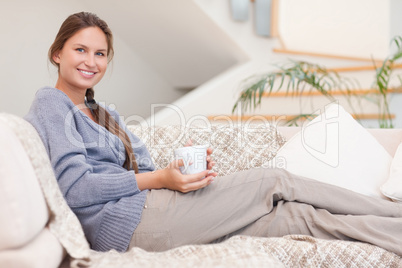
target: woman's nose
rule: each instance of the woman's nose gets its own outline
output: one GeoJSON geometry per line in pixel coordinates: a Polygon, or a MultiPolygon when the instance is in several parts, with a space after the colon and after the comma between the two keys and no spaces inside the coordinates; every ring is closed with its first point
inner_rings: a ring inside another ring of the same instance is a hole
{"type": "Polygon", "coordinates": [[[85,63],[87,66],[91,66],[91,67],[96,65],[95,63],[95,59],[94,55],[87,55],[86,60],[85,58],[85,63]]]}

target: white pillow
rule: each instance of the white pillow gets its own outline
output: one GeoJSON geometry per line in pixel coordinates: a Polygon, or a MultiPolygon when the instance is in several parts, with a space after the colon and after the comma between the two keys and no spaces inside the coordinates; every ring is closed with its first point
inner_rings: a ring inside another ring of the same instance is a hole
{"type": "Polygon", "coordinates": [[[292,173],[342,187],[362,194],[384,198],[380,191],[380,186],[387,180],[392,159],[390,155],[378,141],[348,113],[339,104],[331,104],[325,107],[325,112],[319,115],[310,122],[306,122],[298,133],[291,138],[278,152],[276,156],[273,160],[272,166],[282,167],[292,173]]]}
{"type": "Polygon", "coordinates": [[[48,209],[34,170],[31,164],[30,160],[18,138],[14,133],[7,125],[0,121],[0,220],[0,250],[4,250],[21,247],[26,244],[39,234],[46,224],[49,217],[48,209]]]}
{"type": "Polygon", "coordinates": [[[386,196],[390,198],[394,201],[402,203],[402,142],[398,147],[395,153],[394,157],[392,161],[390,171],[389,178],[380,188],[382,193],[386,196]]]}

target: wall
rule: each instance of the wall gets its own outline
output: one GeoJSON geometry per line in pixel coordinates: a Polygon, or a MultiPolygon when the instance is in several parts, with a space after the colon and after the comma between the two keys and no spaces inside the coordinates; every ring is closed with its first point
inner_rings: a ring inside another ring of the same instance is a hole
{"type": "MultiPolygon", "coordinates": [[[[398,0],[390,0],[390,27],[389,36],[392,37],[399,35],[400,37],[402,34],[402,21],[401,17],[402,5],[402,1],[398,0]]],[[[393,48],[395,47],[391,47],[391,49],[393,48]]]]}
{"type": "Polygon", "coordinates": [[[253,58],[269,57],[270,60],[274,59],[272,53],[264,53],[275,47],[279,48],[283,44],[285,49],[370,59],[386,57],[390,51],[389,43],[392,37],[402,34],[402,18],[400,14],[402,7],[402,0],[333,0],[329,1],[315,0],[279,0],[278,15],[279,32],[281,36],[281,43],[259,36],[255,34],[255,4],[249,3],[249,17],[247,21],[238,22],[231,19],[229,0],[194,0],[215,22],[221,28],[253,58]]]}
{"type": "MultiPolygon", "coordinates": [[[[237,98],[237,90],[240,82],[249,75],[273,68],[274,64],[299,57],[272,53],[272,49],[280,44],[277,39],[264,38],[256,35],[253,28],[253,5],[250,3],[250,19],[245,22],[234,22],[230,15],[229,0],[174,0],[170,6],[163,0],[120,0],[112,5],[106,0],[63,0],[59,1],[43,0],[32,1],[26,0],[2,0],[0,4],[0,27],[3,42],[0,43],[0,56],[3,63],[0,67],[0,111],[13,113],[22,116],[27,112],[37,89],[44,85],[54,85],[57,77],[56,70],[47,63],[47,51],[61,23],[69,14],[83,10],[96,12],[109,23],[115,35],[116,56],[112,65],[104,79],[96,88],[98,100],[115,105],[121,114],[126,117],[137,115],[138,120],[145,118],[162,107],[153,104],[173,103],[185,111],[188,118],[197,115],[220,114],[230,114],[232,106],[237,98]],[[185,92],[176,88],[180,87],[193,86],[204,82],[218,73],[223,75],[213,79],[176,102],[185,92]],[[187,9],[178,12],[177,5],[187,9]],[[252,62],[239,66],[250,58],[252,62]],[[164,14],[168,7],[170,13],[164,14]],[[201,61],[208,56],[208,61],[201,61]]],[[[361,65],[361,62],[335,62],[322,58],[300,57],[298,58],[330,66],[361,65]]],[[[393,19],[401,7],[399,0],[390,0],[393,19]]],[[[155,120],[161,123],[168,123],[177,119],[169,120],[168,114],[158,113],[155,120]]],[[[271,107],[292,108],[281,102],[271,107]]],[[[400,30],[401,26],[390,29],[389,35],[400,30]]],[[[368,75],[367,81],[372,81],[372,75],[368,75]]],[[[386,45],[388,50],[389,39],[386,45]]]]}
{"type": "Polygon", "coordinates": [[[203,83],[229,67],[248,60],[247,55],[228,36],[226,32],[221,30],[193,1],[185,0],[139,0],[135,1],[129,0],[118,0],[111,5],[109,0],[85,0],[84,2],[95,9],[97,13],[108,20],[112,21],[117,33],[125,40],[128,45],[142,57],[175,88],[191,89],[203,83]]]}
{"type": "Polygon", "coordinates": [[[216,24],[219,27],[235,42],[236,42],[241,49],[252,59],[267,59],[273,55],[270,52],[274,46],[278,45],[276,41],[256,35],[255,28],[254,13],[254,5],[250,0],[249,9],[249,18],[245,21],[234,21],[231,16],[230,1],[228,0],[194,0],[200,7],[216,24]]]}
{"type": "MultiPolygon", "coordinates": [[[[53,40],[63,20],[70,14],[81,11],[91,11],[91,8],[80,1],[69,0],[62,1],[40,0],[34,1],[24,0],[0,1],[0,28],[3,42],[0,43],[0,57],[2,61],[0,68],[0,111],[11,113],[21,116],[26,115],[34,96],[36,90],[45,85],[53,86],[57,78],[57,71],[47,60],[47,51],[53,40]]],[[[115,104],[121,114],[127,116],[135,113],[145,118],[149,113],[149,105],[154,99],[156,88],[160,98],[167,102],[172,101],[183,94],[179,93],[145,61],[122,40],[119,36],[115,34],[115,47],[116,53],[115,58],[104,79],[99,85],[95,87],[97,100],[115,104]]]]}
{"type": "Polygon", "coordinates": [[[53,77],[50,75],[54,72],[48,69],[46,57],[48,48],[57,30],[55,26],[61,20],[57,17],[64,16],[60,10],[67,13],[77,10],[68,6],[60,5],[61,9],[57,7],[49,1],[39,1],[29,5],[29,1],[14,1],[8,0],[0,2],[0,31],[2,34],[2,41],[0,44],[0,57],[2,60],[0,67],[0,111],[4,111],[20,115],[24,115],[28,110],[35,91],[41,86],[54,83],[53,77]],[[49,23],[49,21],[55,21],[54,25],[49,23]]]}
{"type": "Polygon", "coordinates": [[[194,88],[229,67],[247,59],[247,57],[238,46],[234,43],[191,1],[178,0],[174,3],[159,0],[137,1],[118,1],[111,5],[110,1],[100,1],[86,0],[82,1],[70,0],[55,1],[47,0],[30,1],[26,0],[2,0],[0,4],[0,28],[3,41],[0,45],[0,56],[3,63],[0,67],[0,111],[7,112],[23,116],[28,110],[37,89],[45,85],[54,85],[57,78],[57,71],[47,61],[47,51],[63,20],[70,14],[81,11],[93,11],[106,20],[114,32],[116,53],[112,65],[104,79],[96,87],[96,100],[115,105],[121,114],[125,116],[137,115],[144,118],[150,114],[150,104],[155,103],[170,103],[186,93],[182,88],[194,88]],[[184,9],[177,9],[175,4],[180,4],[184,9]]]}
{"type": "Polygon", "coordinates": [[[134,50],[122,39],[120,35],[115,35],[115,55],[107,74],[96,88],[98,96],[97,99],[103,101],[108,105],[112,104],[115,105],[120,114],[125,117],[134,116],[138,116],[145,119],[150,113],[150,105],[156,102],[171,103],[185,94],[177,90],[152,66],[139,54],[134,50]]]}
{"type": "MultiPolygon", "coordinates": [[[[156,113],[154,117],[147,119],[147,124],[209,124],[207,117],[212,115],[224,122],[226,117],[232,114],[232,109],[238,97],[239,87],[243,80],[254,74],[258,74],[275,70],[275,64],[280,65],[287,62],[291,59],[306,61],[328,67],[369,66],[373,63],[368,61],[345,60],[308,56],[273,53],[272,49],[280,46],[279,40],[271,38],[263,38],[255,35],[253,16],[253,5],[250,3],[249,20],[245,22],[236,22],[231,19],[229,1],[223,0],[195,0],[205,13],[213,19],[217,25],[225,31],[251,58],[249,62],[231,69],[209,81],[175,102],[164,110],[156,113]]],[[[263,100],[263,107],[255,111],[256,114],[295,114],[313,112],[317,109],[328,104],[328,100],[320,97],[313,100],[294,98],[276,98],[263,100]]],[[[399,0],[391,0],[391,16],[388,1],[371,1],[363,5],[372,5],[364,10],[374,12],[373,7],[381,14],[381,27],[387,27],[386,31],[382,32],[374,28],[371,34],[365,33],[370,38],[384,37],[381,44],[381,49],[376,51],[374,55],[387,55],[389,49],[390,23],[392,19],[400,19],[395,15],[400,14],[402,8],[399,0]]],[[[288,6],[293,12],[300,11],[296,21],[290,21],[289,17],[282,17],[283,23],[298,24],[302,25],[301,20],[309,24],[315,17],[310,14],[318,11],[310,7],[299,7],[307,2],[316,7],[326,6],[327,9],[330,3],[344,5],[346,1],[317,1],[307,0],[288,6]]],[[[378,108],[373,102],[373,98],[369,97],[354,101],[355,111],[351,109],[347,99],[340,97],[340,102],[349,112],[360,113],[378,113],[378,108]]],[[[342,75],[358,80],[362,89],[370,88],[374,79],[374,71],[365,72],[343,73],[342,75]]],[[[397,115],[395,122],[396,127],[402,127],[402,112],[400,108],[401,98],[398,94],[391,97],[391,112],[397,115]]],[[[296,38],[301,38],[296,45],[312,45],[307,38],[310,29],[303,26],[296,38]]],[[[362,51],[372,49],[367,42],[360,42],[358,48],[359,54],[363,57],[362,51]]],[[[337,52],[344,52],[345,48],[340,38],[334,44],[338,47],[337,52]]],[[[378,127],[377,120],[368,120],[363,124],[368,127],[378,127]]],[[[392,28],[394,33],[400,31],[402,23],[398,23],[392,28]]],[[[351,18],[358,21],[363,16],[360,11],[351,18]]],[[[354,0],[350,7],[355,8],[357,3],[364,4],[359,0],[354,0]]],[[[332,34],[325,31],[313,38],[332,34]]],[[[314,51],[319,52],[317,48],[323,44],[317,43],[314,51]]],[[[338,34],[342,35],[343,28],[340,26],[338,34]]],[[[281,0],[280,2],[293,3],[289,0],[281,0]]],[[[364,58],[371,57],[371,53],[364,58]]],[[[336,25],[331,25],[336,29],[336,25]]]]}
{"type": "MultiPolygon", "coordinates": [[[[333,1],[311,0],[281,0],[279,3],[279,32],[283,41],[284,45],[287,49],[294,50],[336,55],[365,58],[369,59],[373,58],[380,59],[385,58],[389,53],[389,43],[391,39],[391,19],[398,24],[402,24],[401,14],[392,8],[398,5],[397,0],[390,6],[390,0],[341,0],[333,1]]],[[[393,29],[394,34],[396,29],[393,29]]]]}

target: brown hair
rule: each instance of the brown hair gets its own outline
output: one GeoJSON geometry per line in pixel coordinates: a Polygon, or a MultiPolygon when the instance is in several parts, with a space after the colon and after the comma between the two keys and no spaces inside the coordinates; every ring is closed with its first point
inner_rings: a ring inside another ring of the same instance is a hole
{"type": "MultiPolygon", "coordinates": [[[[112,33],[106,22],[101,19],[95,14],[87,12],[79,12],[81,13],[72,14],[63,22],[55,39],[49,50],[48,57],[51,63],[58,68],[60,68],[59,64],[54,61],[53,56],[62,49],[66,41],[79,31],[79,30],[90,27],[98,27],[104,32],[107,40],[107,55],[109,63],[112,59],[114,54],[113,45],[113,38],[112,33]]],[[[138,167],[130,140],[127,134],[107,111],[107,110],[96,103],[94,99],[94,91],[92,87],[86,90],[86,100],[92,110],[97,123],[104,127],[113,134],[120,138],[124,145],[126,158],[123,166],[128,170],[133,170],[138,174],[138,167]]]]}

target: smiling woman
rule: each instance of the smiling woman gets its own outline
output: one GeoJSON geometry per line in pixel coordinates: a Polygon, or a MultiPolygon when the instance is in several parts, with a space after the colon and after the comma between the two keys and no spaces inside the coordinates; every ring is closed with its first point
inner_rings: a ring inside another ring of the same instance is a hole
{"type": "Polygon", "coordinates": [[[184,161],[179,159],[173,161],[164,168],[156,170],[149,152],[144,143],[128,129],[115,110],[104,108],[95,101],[93,88],[101,79],[113,54],[112,35],[106,23],[93,14],[83,12],[69,16],[63,24],[49,52],[49,60],[58,67],[59,77],[55,87],[46,87],[39,90],[26,118],[37,130],[46,148],[60,188],[68,204],[79,219],[92,249],[100,251],[116,250],[123,251],[136,247],[152,251],[162,251],[183,245],[211,243],[222,241],[234,235],[244,235],[274,237],[290,234],[301,234],[330,239],[357,240],[378,245],[402,255],[401,245],[402,206],[387,201],[374,199],[292,174],[282,169],[270,168],[252,169],[223,176],[214,181],[217,173],[211,170],[214,165],[211,157],[212,149],[207,149],[206,170],[191,174],[181,174],[180,167],[184,166],[184,161]]]}

